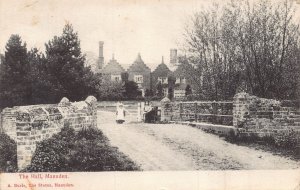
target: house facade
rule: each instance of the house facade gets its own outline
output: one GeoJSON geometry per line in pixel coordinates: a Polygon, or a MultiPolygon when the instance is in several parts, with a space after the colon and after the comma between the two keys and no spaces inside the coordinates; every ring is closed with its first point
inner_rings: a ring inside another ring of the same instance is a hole
{"type": "Polygon", "coordinates": [[[129,67],[127,71],[128,75],[128,80],[136,82],[138,86],[140,91],[142,92],[142,96],[146,95],[145,94],[146,89],[151,89],[151,69],[146,65],[142,59],[140,54],[139,53],[136,59],[133,64],[129,67]]]}
{"type": "Polygon", "coordinates": [[[164,62],[164,60],[162,57],[162,61],[151,74],[151,80],[152,88],[151,88],[155,95],[157,92],[157,86],[160,85],[161,85],[163,94],[164,97],[168,96],[169,92],[169,78],[172,74],[172,72],[164,62]]]}
{"type": "Polygon", "coordinates": [[[124,68],[120,65],[114,57],[113,55],[112,58],[112,59],[99,71],[101,73],[104,80],[110,80],[116,82],[122,82],[122,75],[126,72],[124,68]]]}
{"type": "MultiPolygon", "coordinates": [[[[171,71],[165,63],[163,57],[160,64],[156,68],[152,73],[151,70],[145,63],[142,58],[140,54],[138,54],[135,60],[129,67],[126,71],[117,60],[112,55],[112,59],[106,64],[104,64],[103,49],[103,42],[99,42],[99,55],[98,68],[99,68],[97,72],[101,74],[104,80],[108,80],[118,82],[125,82],[126,80],[133,81],[137,83],[138,87],[144,97],[146,90],[151,90],[153,93],[153,95],[157,95],[159,84],[162,89],[162,96],[166,97],[170,95],[176,99],[181,99],[185,97],[185,94],[187,85],[191,85],[191,81],[188,76],[187,77],[188,72],[184,72],[185,67],[179,64],[175,71],[171,71]]],[[[170,64],[176,65],[177,59],[177,49],[170,49],[170,64]]]]}
{"type": "Polygon", "coordinates": [[[194,79],[192,77],[194,76],[192,76],[195,72],[194,68],[189,64],[180,64],[176,69],[173,74],[175,79],[174,92],[174,98],[177,99],[181,99],[185,97],[186,95],[187,89],[188,87],[190,91],[191,90],[194,83],[194,79]]]}

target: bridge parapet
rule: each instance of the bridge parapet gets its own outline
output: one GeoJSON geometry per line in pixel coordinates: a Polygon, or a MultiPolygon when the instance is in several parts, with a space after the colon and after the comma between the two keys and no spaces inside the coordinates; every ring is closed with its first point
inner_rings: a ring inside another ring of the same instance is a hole
{"type": "Polygon", "coordinates": [[[58,133],[65,124],[67,124],[72,127],[77,131],[85,127],[96,126],[96,110],[95,105],[96,101],[96,97],[89,96],[85,101],[75,102],[69,102],[68,98],[63,98],[59,104],[36,105],[24,106],[18,106],[11,108],[5,108],[1,114],[1,124],[2,128],[1,131],[7,134],[17,142],[17,151],[18,169],[20,170],[26,167],[31,161],[32,156],[36,148],[36,144],[41,141],[50,137],[54,134],[58,133]]]}

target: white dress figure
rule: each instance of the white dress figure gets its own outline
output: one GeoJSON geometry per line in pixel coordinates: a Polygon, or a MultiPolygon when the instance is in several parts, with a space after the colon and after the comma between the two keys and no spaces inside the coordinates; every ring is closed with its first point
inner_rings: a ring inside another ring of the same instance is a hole
{"type": "Polygon", "coordinates": [[[124,121],[125,123],[125,113],[126,115],[125,111],[126,112],[124,108],[124,105],[122,103],[118,103],[117,105],[116,120],[117,123],[122,124],[124,121]]]}

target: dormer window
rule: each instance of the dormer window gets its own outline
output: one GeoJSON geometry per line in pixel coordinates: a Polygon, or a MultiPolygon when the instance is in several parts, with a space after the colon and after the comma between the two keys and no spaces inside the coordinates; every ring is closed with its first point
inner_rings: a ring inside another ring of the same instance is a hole
{"type": "Polygon", "coordinates": [[[160,82],[162,84],[168,84],[168,82],[167,77],[158,77],[158,82],[160,82]]]}
{"type": "Polygon", "coordinates": [[[134,83],[135,81],[138,85],[139,84],[143,83],[143,75],[134,75],[134,83]]]}

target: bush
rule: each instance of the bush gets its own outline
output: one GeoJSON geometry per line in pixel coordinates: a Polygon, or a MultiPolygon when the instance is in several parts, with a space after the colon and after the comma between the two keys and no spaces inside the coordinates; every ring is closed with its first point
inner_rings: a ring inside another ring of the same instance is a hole
{"type": "Polygon", "coordinates": [[[274,137],[272,136],[266,136],[260,137],[258,134],[254,133],[248,133],[250,134],[244,133],[246,134],[241,133],[235,134],[233,130],[231,131],[230,131],[229,135],[225,137],[226,140],[233,143],[251,143],[249,144],[255,143],[260,144],[269,145],[273,146],[274,144],[274,137]]]}
{"type": "Polygon", "coordinates": [[[275,137],[274,136],[275,145],[279,147],[290,149],[295,149],[298,145],[299,138],[297,134],[294,130],[290,130],[286,131],[277,133],[275,137]]]}
{"type": "Polygon", "coordinates": [[[108,140],[99,129],[92,127],[90,128],[84,128],[79,131],[77,135],[77,139],[96,140],[99,140],[105,142],[109,141],[108,140]]]}
{"type": "Polygon", "coordinates": [[[76,142],[76,149],[69,162],[69,164],[73,171],[127,171],[138,170],[138,168],[133,161],[129,160],[126,156],[118,151],[116,147],[112,147],[107,143],[102,143],[97,141],[82,139],[76,142]]]}
{"type": "Polygon", "coordinates": [[[13,172],[17,171],[17,145],[15,141],[13,140],[7,135],[3,133],[0,133],[0,172],[13,172]]]}
{"type": "Polygon", "coordinates": [[[74,171],[78,172],[83,171],[126,171],[139,170],[138,166],[124,154],[118,151],[118,149],[110,145],[108,140],[99,129],[91,127],[81,129],[76,135],[75,130],[65,125],[61,132],[55,135],[51,138],[43,141],[37,145],[37,148],[30,165],[26,170],[30,172],[56,172],[67,171],[69,172],[74,171]]]}
{"type": "Polygon", "coordinates": [[[225,137],[226,140],[230,142],[234,142],[237,141],[237,136],[234,131],[235,130],[230,130],[228,135],[226,136],[225,137]]]}
{"type": "Polygon", "coordinates": [[[62,128],[60,133],[53,135],[53,137],[40,142],[36,145],[36,150],[32,158],[31,164],[24,170],[30,172],[53,172],[68,171],[70,170],[68,162],[71,156],[71,151],[75,146],[74,142],[75,142],[75,130],[67,125],[62,128]]]}

